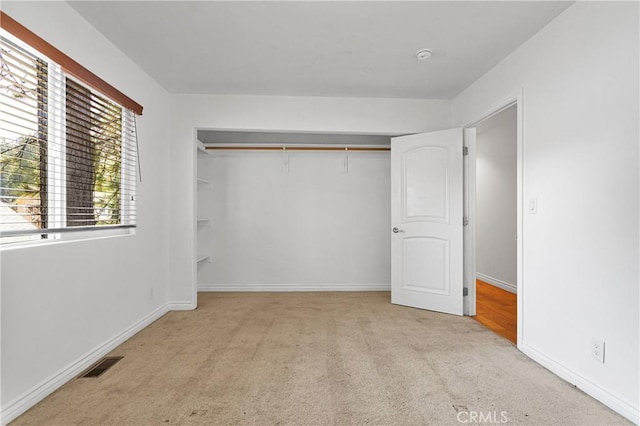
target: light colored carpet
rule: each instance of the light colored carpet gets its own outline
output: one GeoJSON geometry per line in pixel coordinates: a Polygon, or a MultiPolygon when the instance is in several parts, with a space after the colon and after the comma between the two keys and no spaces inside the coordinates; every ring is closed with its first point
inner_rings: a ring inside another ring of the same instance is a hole
{"type": "Polygon", "coordinates": [[[200,293],[197,311],[170,312],[112,352],[125,358],[99,378],[74,379],[19,418],[13,425],[185,425],[262,424],[333,425],[356,424],[395,425],[460,425],[491,419],[494,423],[548,425],[591,425],[630,424],[623,418],[527,358],[507,341],[470,319],[391,305],[388,292],[332,293],[200,293]]]}

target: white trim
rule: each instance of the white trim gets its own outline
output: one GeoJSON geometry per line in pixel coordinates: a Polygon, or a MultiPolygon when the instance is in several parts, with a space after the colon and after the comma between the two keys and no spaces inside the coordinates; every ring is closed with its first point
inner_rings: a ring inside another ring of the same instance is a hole
{"type": "Polygon", "coordinates": [[[197,308],[196,302],[195,304],[194,301],[178,301],[176,302],[169,302],[167,305],[169,311],[170,311],[193,310],[197,308]]]}
{"type": "Polygon", "coordinates": [[[640,423],[640,407],[631,404],[619,398],[600,386],[572,370],[565,367],[548,356],[525,343],[521,343],[520,350],[529,357],[561,378],[576,386],[584,392],[636,424],[640,423]]]}
{"type": "Polygon", "coordinates": [[[391,291],[391,284],[294,284],[290,283],[284,284],[210,284],[198,283],[198,292],[305,292],[328,291],[391,291]]]}
{"type": "Polygon", "coordinates": [[[476,279],[478,279],[499,288],[512,293],[517,294],[517,286],[515,285],[498,279],[478,272],[476,272],[476,279]]]}
{"type": "Polygon", "coordinates": [[[197,137],[197,129],[192,127],[192,142],[191,146],[193,150],[192,155],[192,171],[193,175],[192,194],[192,214],[193,218],[192,225],[192,254],[192,259],[196,258],[196,262],[192,262],[191,267],[191,274],[192,278],[191,285],[191,301],[170,302],[171,310],[189,310],[196,309],[198,301],[197,298],[198,263],[198,222],[197,224],[198,212],[199,187],[198,178],[198,163],[200,142],[197,137]]]}
{"type": "Polygon", "coordinates": [[[69,381],[73,379],[108,353],[137,333],[161,317],[168,312],[168,307],[166,304],[157,308],[149,314],[144,317],[113,337],[76,360],[6,404],[2,409],[0,416],[2,426],[7,424],[22,414],[69,381]]]}
{"type": "Polygon", "coordinates": [[[464,128],[464,142],[467,152],[463,160],[463,180],[464,216],[468,219],[467,226],[463,226],[464,258],[464,268],[463,273],[464,284],[468,291],[467,297],[464,298],[464,314],[468,316],[476,316],[476,285],[475,281],[476,263],[475,249],[476,245],[476,229],[475,225],[476,209],[476,128],[464,128]]]}
{"type": "Polygon", "coordinates": [[[197,139],[197,131],[201,130],[206,131],[246,132],[255,133],[285,133],[308,134],[337,135],[375,136],[385,136],[394,137],[403,135],[405,133],[389,132],[369,132],[351,131],[329,130],[324,131],[312,130],[293,130],[289,128],[268,129],[262,128],[232,127],[205,127],[199,126],[194,128],[196,132],[196,141],[197,139]]]}

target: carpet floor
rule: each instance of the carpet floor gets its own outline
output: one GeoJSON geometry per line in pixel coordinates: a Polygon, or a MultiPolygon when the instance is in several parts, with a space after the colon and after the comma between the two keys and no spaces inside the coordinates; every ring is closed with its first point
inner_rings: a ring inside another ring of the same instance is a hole
{"type": "Polygon", "coordinates": [[[598,425],[631,424],[622,417],[526,357],[510,343],[468,317],[459,317],[392,305],[389,292],[327,293],[200,293],[198,310],[168,313],[110,353],[125,357],[99,378],[75,378],[14,421],[13,425],[210,425],[245,424],[347,425],[354,424],[391,425],[450,425],[488,423],[544,425],[598,425]]]}

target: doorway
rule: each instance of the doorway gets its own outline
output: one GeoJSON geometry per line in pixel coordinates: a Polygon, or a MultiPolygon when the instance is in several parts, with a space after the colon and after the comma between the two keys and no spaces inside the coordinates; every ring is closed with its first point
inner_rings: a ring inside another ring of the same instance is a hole
{"type": "Polygon", "coordinates": [[[476,128],[475,179],[476,183],[475,224],[476,237],[475,241],[476,263],[475,271],[476,289],[476,320],[491,330],[515,344],[517,340],[517,164],[517,106],[513,105],[478,123],[476,128]]]}
{"type": "MultiPolygon", "coordinates": [[[[464,123],[465,135],[465,145],[469,153],[465,157],[464,171],[465,175],[465,215],[467,224],[464,231],[465,257],[464,264],[465,286],[468,290],[468,295],[465,299],[465,314],[476,318],[478,297],[477,290],[483,284],[477,285],[476,280],[492,276],[485,271],[484,275],[476,276],[477,271],[482,275],[483,271],[476,267],[477,262],[476,243],[477,233],[476,195],[477,140],[476,129],[490,126],[494,116],[499,123],[501,113],[507,111],[501,118],[507,119],[511,130],[511,145],[515,144],[515,159],[511,156],[512,165],[515,162],[515,180],[512,173],[510,185],[515,185],[515,231],[511,241],[511,262],[513,262],[513,241],[515,241],[515,282],[508,282],[514,278],[494,280],[490,285],[501,291],[506,290],[511,300],[508,302],[512,305],[515,296],[515,308],[516,331],[515,343],[519,348],[524,338],[524,323],[525,319],[524,302],[524,235],[523,231],[524,199],[523,171],[524,157],[522,125],[523,123],[522,90],[518,90],[477,112],[475,118],[464,123]],[[497,286],[504,283],[512,284],[510,286],[497,286]],[[515,136],[512,134],[515,126],[515,136]]],[[[510,325],[511,341],[513,341],[513,325],[510,325]]],[[[513,263],[510,270],[513,271],[513,263]]]]}

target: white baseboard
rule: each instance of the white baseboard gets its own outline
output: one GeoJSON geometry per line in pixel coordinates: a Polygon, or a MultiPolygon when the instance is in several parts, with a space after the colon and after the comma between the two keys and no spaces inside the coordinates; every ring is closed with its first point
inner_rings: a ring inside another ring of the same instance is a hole
{"type": "Polygon", "coordinates": [[[391,287],[390,284],[210,284],[198,283],[198,292],[309,292],[332,291],[390,291],[391,287]]]}
{"type": "Polygon", "coordinates": [[[177,302],[169,302],[167,305],[169,311],[189,310],[193,310],[196,309],[196,305],[191,301],[179,301],[177,302]]]}
{"type": "Polygon", "coordinates": [[[522,342],[520,350],[525,354],[535,361],[561,378],[576,386],[584,392],[636,424],[640,423],[640,407],[634,406],[612,394],[608,391],[577,373],[563,366],[541,352],[522,342]]]}
{"type": "Polygon", "coordinates": [[[517,286],[513,284],[497,279],[481,273],[476,272],[476,278],[487,283],[512,293],[517,293],[517,286]]]}
{"type": "Polygon", "coordinates": [[[168,307],[166,304],[157,308],[149,314],[127,328],[104,343],[79,358],[78,359],[8,403],[2,409],[0,414],[1,424],[4,426],[25,412],[50,394],[69,381],[77,376],[108,353],[137,333],[168,312],[168,307]]]}

